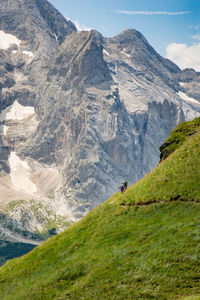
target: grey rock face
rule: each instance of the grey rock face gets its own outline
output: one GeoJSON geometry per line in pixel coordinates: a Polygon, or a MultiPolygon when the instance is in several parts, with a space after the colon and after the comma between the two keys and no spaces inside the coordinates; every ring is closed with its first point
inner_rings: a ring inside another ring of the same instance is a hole
{"type": "MultiPolygon", "coordinates": [[[[8,216],[21,224],[21,212],[26,212],[25,228],[30,232],[36,230],[43,230],[47,223],[54,222],[58,224],[63,216],[68,222],[77,220],[94,207],[101,203],[118,190],[122,180],[127,179],[131,185],[155,167],[159,160],[159,148],[174,127],[182,121],[191,119],[200,114],[199,89],[195,87],[200,75],[194,71],[182,71],[170,61],[161,57],[149,44],[142,34],[134,30],[126,30],[112,38],[104,38],[97,31],[77,32],[75,26],[64,18],[46,0],[2,1],[1,5],[0,29],[15,36],[21,41],[19,45],[12,45],[7,49],[0,50],[0,76],[1,134],[0,145],[2,170],[0,180],[4,186],[11,185],[10,194],[4,199],[0,197],[8,216]],[[33,200],[40,209],[39,220],[30,203],[33,200]],[[7,209],[10,201],[23,200],[13,209],[7,209]],[[20,180],[24,180],[24,186],[20,185],[20,180]]],[[[64,228],[63,222],[60,228],[64,228]]]]}
{"type": "MultiPolygon", "coordinates": [[[[76,30],[75,25],[62,16],[48,1],[44,0],[1,0],[0,23],[0,28],[6,32],[13,34],[22,40],[31,41],[32,39],[36,42],[36,46],[38,46],[39,39],[42,35],[44,38],[43,45],[47,39],[53,39],[57,41],[61,44],[67,35],[76,30]]],[[[52,49],[48,49],[49,51],[52,49]]]]}
{"type": "MultiPolygon", "coordinates": [[[[45,0],[36,1],[38,0],[2,0],[0,4],[0,30],[7,34],[11,34],[20,41],[20,46],[12,44],[6,51],[1,49],[1,61],[0,63],[3,69],[0,74],[4,74],[4,82],[0,83],[0,87],[12,87],[15,83],[15,91],[22,92],[19,88],[22,86],[27,88],[26,91],[31,90],[31,102],[33,93],[36,94],[34,90],[38,88],[38,84],[43,80],[49,60],[52,56],[57,48],[70,33],[77,30],[74,24],[64,18],[50,3],[45,0]],[[33,56],[30,58],[30,54],[33,56]]],[[[26,94],[23,98],[27,97],[27,102],[30,102],[26,94]]]]}
{"type": "Polygon", "coordinates": [[[39,116],[40,106],[35,106],[40,96],[41,87],[46,79],[49,63],[56,50],[70,33],[77,30],[74,24],[66,20],[48,1],[24,0],[2,0],[0,3],[0,194],[1,212],[4,216],[4,221],[0,222],[2,226],[1,231],[4,240],[29,242],[27,240],[34,239],[35,231],[46,232],[52,226],[65,228],[71,221],[57,214],[55,210],[52,206],[52,200],[54,193],[59,181],[58,169],[42,166],[35,161],[26,162],[19,159],[20,151],[31,137],[37,126],[39,121],[39,116]],[[21,228],[17,234],[14,228],[21,228]],[[36,190],[33,194],[31,191],[31,187],[36,190]],[[23,232],[29,232],[28,237],[23,232]]]}
{"type": "Polygon", "coordinates": [[[188,102],[181,100],[177,93],[179,89],[179,76],[181,71],[176,65],[157,54],[142,35],[134,30],[127,30],[112,39],[105,39],[95,31],[87,32],[76,32],[70,35],[61,46],[50,67],[47,77],[48,88],[43,89],[43,109],[40,116],[41,120],[37,131],[21,152],[25,157],[30,156],[34,159],[46,164],[56,163],[62,170],[62,182],[56,197],[56,201],[69,209],[75,218],[79,218],[93,207],[99,204],[115,192],[123,179],[127,178],[130,184],[138,180],[153,168],[159,161],[159,147],[175,126],[182,121],[192,118],[199,113],[200,107],[197,103],[195,107],[188,102]]]}
{"type": "MultiPolygon", "coordinates": [[[[6,33],[1,38],[3,44],[10,39],[10,35],[19,41],[20,45],[11,43],[9,47],[2,47],[0,43],[0,112],[10,106],[16,101],[24,106],[35,106],[36,111],[35,101],[40,95],[40,86],[46,78],[46,74],[48,70],[49,61],[59,46],[70,32],[76,31],[74,24],[66,20],[48,1],[24,0],[2,0],[0,4],[0,32],[6,33]]],[[[10,143],[4,142],[0,142],[3,153],[5,153],[5,147],[11,147],[10,143]]],[[[17,143],[11,146],[17,148],[17,143]]],[[[1,124],[4,125],[5,121],[1,120],[1,124]]],[[[9,170],[8,166],[5,167],[9,170]]]]}
{"type": "Polygon", "coordinates": [[[200,72],[196,72],[192,69],[185,69],[179,74],[179,78],[181,85],[181,90],[187,94],[190,97],[194,98],[198,101],[200,101],[200,72]]]}

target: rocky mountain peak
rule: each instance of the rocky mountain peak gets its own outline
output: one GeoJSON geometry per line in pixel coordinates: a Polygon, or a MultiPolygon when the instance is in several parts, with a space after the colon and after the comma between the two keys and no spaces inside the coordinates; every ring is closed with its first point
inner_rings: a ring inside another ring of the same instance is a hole
{"type": "Polygon", "coordinates": [[[136,40],[137,39],[144,39],[146,42],[146,40],[142,34],[138,31],[137,30],[128,28],[128,29],[123,30],[122,32],[112,38],[113,42],[114,40],[122,43],[127,41],[132,42],[136,40]]]}
{"type": "Polygon", "coordinates": [[[186,68],[179,74],[179,78],[181,82],[186,82],[186,83],[194,80],[195,79],[200,78],[200,72],[196,72],[194,69],[190,68],[186,68]]]}
{"type": "Polygon", "coordinates": [[[0,28],[7,33],[11,33],[21,40],[30,40],[34,39],[35,43],[37,44],[38,39],[42,34],[44,39],[45,39],[44,34],[48,35],[49,37],[55,39],[60,45],[67,35],[76,30],[76,28],[74,24],[62,16],[48,1],[44,0],[2,0],[0,4],[0,28]]]}
{"type": "Polygon", "coordinates": [[[169,71],[177,74],[181,70],[175,64],[168,60],[160,56],[149,43],[143,35],[139,32],[133,29],[126,29],[116,36],[112,38],[106,39],[106,41],[113,50],[118,52],[120,51],[128,57],[133,61],[136,69],[139,69],[149,73],[150,72],[154,72],[152,73],[158,74],[160,68],[164,66],[167,73],[169,71]]]}
{"type": "Polygon", "coordinates": [[[144,36],[139,31],[132,29],[126,29],[119,34],[113,37],[114,38],[109,38],[110,43],[112,43],[117,44],[119,49],[129,48],[125,50],[127,50],[127,54],[133,54],[138,50],[141,52],[145,47],[145,50],[149,52],[148,54],[155,54],[156,52],[150,45],[144,36]]]}
{"type": "Polygon", "coordinates": [[[65,38],[65,36],[77,30],[75,25],[69,20],[68,20],[59,13],[48,1],[44,0],[35,0],[35,2],[40,13],[43,18],[46,22],[49,28],[53,34],[55,34],[57,41],[61,44],[65,38]]]}
{"type": "Polygon", "coordinates": [[[93,30],[91,31],[75,32],[68,37],[63,44],[51,65],[49,73],[48,78],[51,82],[52,75],[58,77],[62,80],[63,88],[66,89],[69,87],[75,86],[79,83],[83,83],[87,85],[95,85],[112,80],[109,70],[106,63],[103,58],[103,37],[97,31],[93,30]]]}

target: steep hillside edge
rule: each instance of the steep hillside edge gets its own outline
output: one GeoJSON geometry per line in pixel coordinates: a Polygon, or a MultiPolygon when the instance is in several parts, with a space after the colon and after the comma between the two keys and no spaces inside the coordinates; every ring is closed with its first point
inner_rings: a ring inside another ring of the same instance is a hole
{"type": "Polygon", "coordinates": [[[200,214],[199,171],[199,154],[200,130],[187,139],[180,148],[173,153],[154,170],[138,183],[131,187],[122,195],[118,193],[103,204],[93,210],[79,222],[60,234],[50,239],[37,247],[30,253],[23,257],[10,261],[0,268],[1,297],[6,300],[15,297],[16,300],[29,299],[103,299],[122,299],[126,298],[143,299],[186,299],[191,295],[200,295],[199,275],[200,259],[199,253],[200,241],[200,233],[199,218],[200,214]],[[163,171],[169,171],[169,164],[172,164],[170,178],[173,177],[174,185],[179,191],[180,199],[170,199],[170,190],[163,171]],[[199,174],[192,179],[193,189],[188,189],[188,177],[195,173],[199,174]],[[183,170],[183,174],[179,174],[183,164],[190,165],[188,173],[183,170]],[[158,190],[156,188],[159,178],[165,192],[165,198],[162,189],[158,190]],[[145,196],[142,206],[139,191],[139,185],[145,196]],[[151,203],[152,197],[157,190],[157,198],[155,194],[154,199],[157,203],[151,203]],[[151,182],[152,192],[147,183],[151,182]],[[181,182],[176,180],[180,177],[181,182]]]}

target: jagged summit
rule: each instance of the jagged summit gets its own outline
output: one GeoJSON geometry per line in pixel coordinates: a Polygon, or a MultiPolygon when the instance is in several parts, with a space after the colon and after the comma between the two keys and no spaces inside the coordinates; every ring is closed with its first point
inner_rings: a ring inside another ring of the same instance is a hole
{"type": "Polygon", "coordinates": [[[0,7],[0,28],[6,32],[16,35],[19,39],[23,40],[27,40],[34,39],[36,43],[39,37],[34,34],[41,35],[47,34],[51,38],[56,39],[57,42],[62,43],[65,37],[70,33],[77,30],[73,23],[62,16],[48,1],[44,0],[1,0],[0,7]]]}
{"type": "Polygon", "coordinates": [[[140,32],[133,29],[126,29],[119,34],[112,38],[106,39],[107,43],[114,49],[119,52],[120,51],[126,55],[126,56],[131,58],[134,63],[135,69],[141,69],[149,74],[149,78],[152,77],[152,72],[157,76],[160,72],[160,76],[167,81],[171,82],[171,72],[176,74],[180,72],[180,68],[176,65],[167,59],[165,59],[156,52],[153,48],[148,42],[146,38],[140,32]],[[164,71],[165,79],[163,73],[164,71]]]}
{"type": "Polygon", "coordinates": [[[106,63],[103,58],[103,36],[96,31],[93,30],[89,32],[87,31],[73,33],[63,44],[55,58],[50,69],[49,76],[52,74],[55,75],[60,76],[60,81],[63,77],[63,88],[66,89],[70,86],[76,86],[78,80],[88,85],[95,85],[99,84],[103,82],[108,82],[112,80],[109,69],[106,63]],[[74,85],[74,80],[76,82],[74,85]]]}
{"type": "Polygon", "coordinates": [[[111,38],[108,39],[119,41],[132,41],[136,39],[141,39],[145,41],[146,43],[147,41],[143,35],[142,34],[142,33],[136,30],[131,28],[128,28],[122,31],[122,32],[111,38]]]}

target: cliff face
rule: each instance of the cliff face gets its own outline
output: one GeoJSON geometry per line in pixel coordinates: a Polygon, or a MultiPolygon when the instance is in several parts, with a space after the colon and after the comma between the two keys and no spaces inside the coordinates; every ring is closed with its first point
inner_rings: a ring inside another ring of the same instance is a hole
{"type": "Polygon", "coordinates": [[[156,166],[159,160],[159,147],[176,125],[185,120],[189,120],[200,114],[199,90],[200,84],[199,74],[192,70],[181,71],[175,64],[157,54],[140,32],[133,30],[126,30],[112,38],[104,38],[97,31],[85,32],[77,32],[75,26],[64,18],[46,1],[13,1],[1,1],[0,34],[5,38],[0,51],[0,71],[1,138],[0,142],[1,154],[0,200],[3,213],[17,222],[21,230],[25,229],[29,232],[48,230],[54,227],[62,229],[70,222],[76,220],[114,193],[125,178],[131,183],[135,182],[156,166]]]}
{"type": "Polygon", "coordinates": [[[61,176],[56,165],[49,167],[28,158],[24,161],[19,151],[31,138],[40,123],[40,112],[42,105],[41,89],[45,84],[50,62],[55,53],[67,36],[77,29],[74,24],[66,20],[48,1],[26,0],[2,0],[0,4],[0,155],[0,202],[1,206],[0,227],[0,240],[19,241],[26,242],[43,238],[34,232],[38,231],[46,234],[53,227],[64,228],[70,221],[57,214],[53,203],[54,191],[59,183],[61,176]]]}

